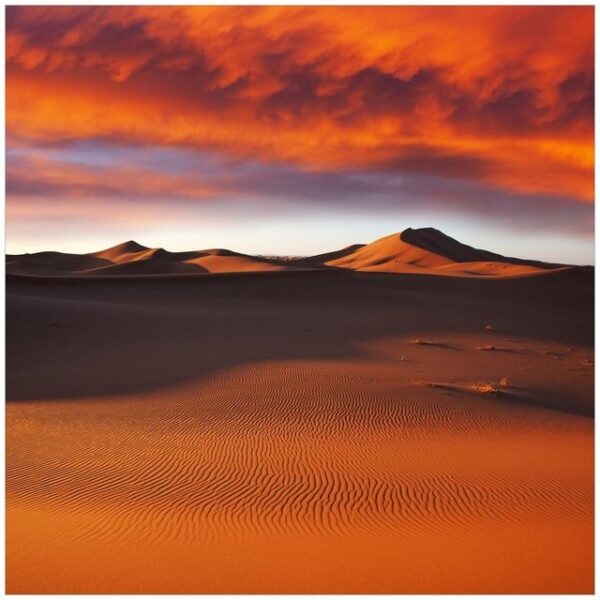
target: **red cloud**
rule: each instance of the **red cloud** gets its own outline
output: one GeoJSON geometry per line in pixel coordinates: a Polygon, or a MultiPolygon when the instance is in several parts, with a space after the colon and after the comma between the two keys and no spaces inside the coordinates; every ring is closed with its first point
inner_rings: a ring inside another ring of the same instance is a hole
{"type": "Polygon", "coordinates": [[[32,155],[18,159],[14,158],[7,163],[6,180],[7,194],[14,198],[20,197],[63,198],[84,198],[90,200],[113,198],[117,199],[156,198],[187,200],[209,199],[220,198],[229,191],[225,184],[204,184],[202,175],[193,173],[175,175],[129,166],[101,168],[48,159],[43,156],[32,155]]]}
{"type": "Polygon", "coordinates": [[[424,171],[435,168],[516,192],[558,194],[586,201],[593,200],[593,7],[12,7],[7,10],[7,129],[9,140],[60,141],[99,138],[119,142],[196,147],[267,160],[288,162],[312,169],[390,169],[424,171]]]}

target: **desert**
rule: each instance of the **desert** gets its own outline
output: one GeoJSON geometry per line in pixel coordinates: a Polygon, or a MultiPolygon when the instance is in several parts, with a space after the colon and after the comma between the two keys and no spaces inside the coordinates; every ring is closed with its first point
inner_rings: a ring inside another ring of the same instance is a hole
{"type": "Polygon", "coordinates": [[[196,593],[592,593],[594,588],[593,268],[512,258],[467,246],[433,228],[408,229],[375,241],[309,257],[264,257],[220,249],[174,252],[130,242],[89,254],[46,252],[7,256],[7,488],[7,592],[15,594],[196,593]]]}

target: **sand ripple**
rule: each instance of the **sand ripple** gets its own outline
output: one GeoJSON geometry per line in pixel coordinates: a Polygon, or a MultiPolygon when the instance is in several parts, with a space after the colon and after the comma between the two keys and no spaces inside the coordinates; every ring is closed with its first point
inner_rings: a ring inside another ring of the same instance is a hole
{"type": "Polygon", "coordinates": [[[590,465],[564,465],[563,456],[572,432],[574,444],[589,443],[592,433],[586,418],[531,407],[507,405],[495,400],[451,397],[404,380],[393,366],[316,362],[259,363],[229,370],[200,381],[151,394],[92,400],[13,403],[8,406],[7,501],[21,505],[91,512],[78,533],[84,537],[103,539],[127,535],[153,542],[169,539],[204,539],[262,531],[282,531],[339,535],[358,530],[374,537],[391,528],[414,535],[470,522],[469,536],[491,519],[525,523],[532,514],[586,520],[593,512],[593,478],[580,475],[590,465]]]}

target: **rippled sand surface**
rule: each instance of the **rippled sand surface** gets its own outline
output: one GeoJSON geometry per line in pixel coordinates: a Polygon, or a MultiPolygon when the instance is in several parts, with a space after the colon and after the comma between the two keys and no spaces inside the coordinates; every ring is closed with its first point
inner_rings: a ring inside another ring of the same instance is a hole
{"type": "Polygon", "coordinates": [[[7,591],[15,593],[316,593],[592,592],[593,588],[593,443],[591,346],[584,322],[586,307],[562,315],[563,322],[544,332],[544,322],[556,309],[532,311],[538,288],[516,281],[499,288],[477,287],[475,298],[446,283],[452,310],[420,286],[410,290],[388,279],[342,279],[334,284],[304,276],[301,282],[272,283],[268,295],[249,279],[201,288],[195,284],[171,282],[173,297],[149,294],[152,282],[116,285],[13,287],[9,297],[9,350],[9,401],[7,411],[7,591]],[[514,290],[519,285],[521,304],[510,315],[500,311],[514,290]],[[320,300],[310,304],[306,297],[312,290],[320,300]]]}

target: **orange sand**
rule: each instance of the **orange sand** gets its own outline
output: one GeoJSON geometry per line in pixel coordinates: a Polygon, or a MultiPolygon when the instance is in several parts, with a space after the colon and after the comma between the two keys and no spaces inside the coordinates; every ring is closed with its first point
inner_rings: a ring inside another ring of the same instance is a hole
{"type": "Polygon", "coordinates": [[[593,593],[593,392],[592,274],[587,270],[560,269],[514,278],[434,277],[322,270],[172,279],[19,279],[8,282],[7,448],[7,592],[20,593],[593,593]]]}

